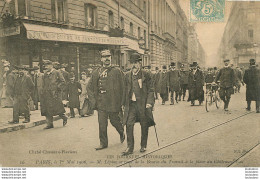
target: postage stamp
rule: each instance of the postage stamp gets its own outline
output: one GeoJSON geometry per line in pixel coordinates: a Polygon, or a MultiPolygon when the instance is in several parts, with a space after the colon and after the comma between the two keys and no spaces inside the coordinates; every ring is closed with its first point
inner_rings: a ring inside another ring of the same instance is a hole
{"type": "Polygon", "coordinates": [[[222,22],[224,21],[225,7],[225,0],[190,0],[190,21],[193,22],[222,22]]]}

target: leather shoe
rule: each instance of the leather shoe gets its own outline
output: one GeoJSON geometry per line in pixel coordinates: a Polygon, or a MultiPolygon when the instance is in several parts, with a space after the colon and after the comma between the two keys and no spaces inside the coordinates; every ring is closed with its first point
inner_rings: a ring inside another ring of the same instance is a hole
{"type": "Polygon", "coordinates": [[[257,112],[256,110],[256,113],[260,113],[259,109],[257,112]]]}
{"type": "Polygon", "coordinates": [[[125,134],[123,133],[124,134],[120,136],[120,142],[123,143],[125,139],[125,134]]]}
{"type": "Polygon", "coordinates": [[[24,123],[29,123],[30,121],[29,120],[25,120],[25,121],[22,122],[24,123]]]}
{"type": "Polygon", "coordinates": [[[147,149],[142,147],[140,150],[141,153],[144,153],[146,150],[147,149]]]}
{"type": "Polygon", "coordinates": [[[18,124],[20,122],[16,121],[8,121],[9,124],[18,124]]]}
{"type": "Polygon", "coordinates": [[[54,126],[45,126],[47,127],[43,128],[44,130],[54,128],[54,126]]]}
{"type": "Polygon", "coordinates": [[[101,145],[95,148],[97,150],[101,150],[107,148],[107,146],[103,146],[101,145]]]}
{"type": "Polygon", "coordinates": [[[126,156],[134,153],[133,152],[133,151],[128,148],[123,152],[122,151],[122,156],[126,156]]]}
{"type": "Polygon", "coordinates": [[[252,109],[247,107],[246,110],[248,111],[252,111],[250,110],[252,109]]]}
{"type": "Polygon", "coordinates": [[[64,127],[67,123],[67,117],[63,119],[63,125],[64,127]]]}

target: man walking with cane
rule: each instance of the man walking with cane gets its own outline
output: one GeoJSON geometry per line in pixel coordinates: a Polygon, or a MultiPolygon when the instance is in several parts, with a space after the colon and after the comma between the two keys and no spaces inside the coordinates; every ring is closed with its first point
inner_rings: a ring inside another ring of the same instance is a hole
{"type": "Polygon", "coordinates": [[[127,140],[127,149],[121,155],[128,155],[133,153],[134,147],[134,125],[136,122],[140,122],[141,128],[141,147],[140,152],[142,153],[146,151],[148,135],[148,131],[149,127],[155,125],[153,118],[152,110],[154,103],[154,92],[152,79],[150,74],[141,69],[142,60],[140,54],[135,53],[130,56],[131,71],[127,72],[125,79],[126,91],[125,89],[124,107],[125,105],[124,116],[124,124],[126,124],[127,140]]]}

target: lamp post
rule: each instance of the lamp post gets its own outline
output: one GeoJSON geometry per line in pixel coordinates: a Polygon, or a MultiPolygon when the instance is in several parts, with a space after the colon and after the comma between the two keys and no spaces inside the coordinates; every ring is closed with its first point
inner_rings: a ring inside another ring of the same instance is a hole
{"type": "Polygon", "coordinates": [[[257,43],[254,43],[253,46],[255,53],[255,59],[256,61],[256,57],[258,45],[257,43]]]}
{"type": "Polygon", "coordinates": [[[138,41],[139,46],[140,48],[144,46],[145,44],[145,40],[141,37],[138,41]]]}

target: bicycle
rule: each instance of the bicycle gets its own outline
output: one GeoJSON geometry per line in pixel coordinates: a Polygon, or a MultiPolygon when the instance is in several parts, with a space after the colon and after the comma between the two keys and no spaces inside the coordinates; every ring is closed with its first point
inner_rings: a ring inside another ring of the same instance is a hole
{"type": "Polygon", "coordinates": [[[210,111],[212,106],[215,104],[216,108],[219,109],[221,105],[221,100],[219,96],[219,90],[218,92],[219,87],[218,84],[212,83],[207,83],[206,86],[206,100],[205,107],[207,112],[209,112],[210,111]]]}

